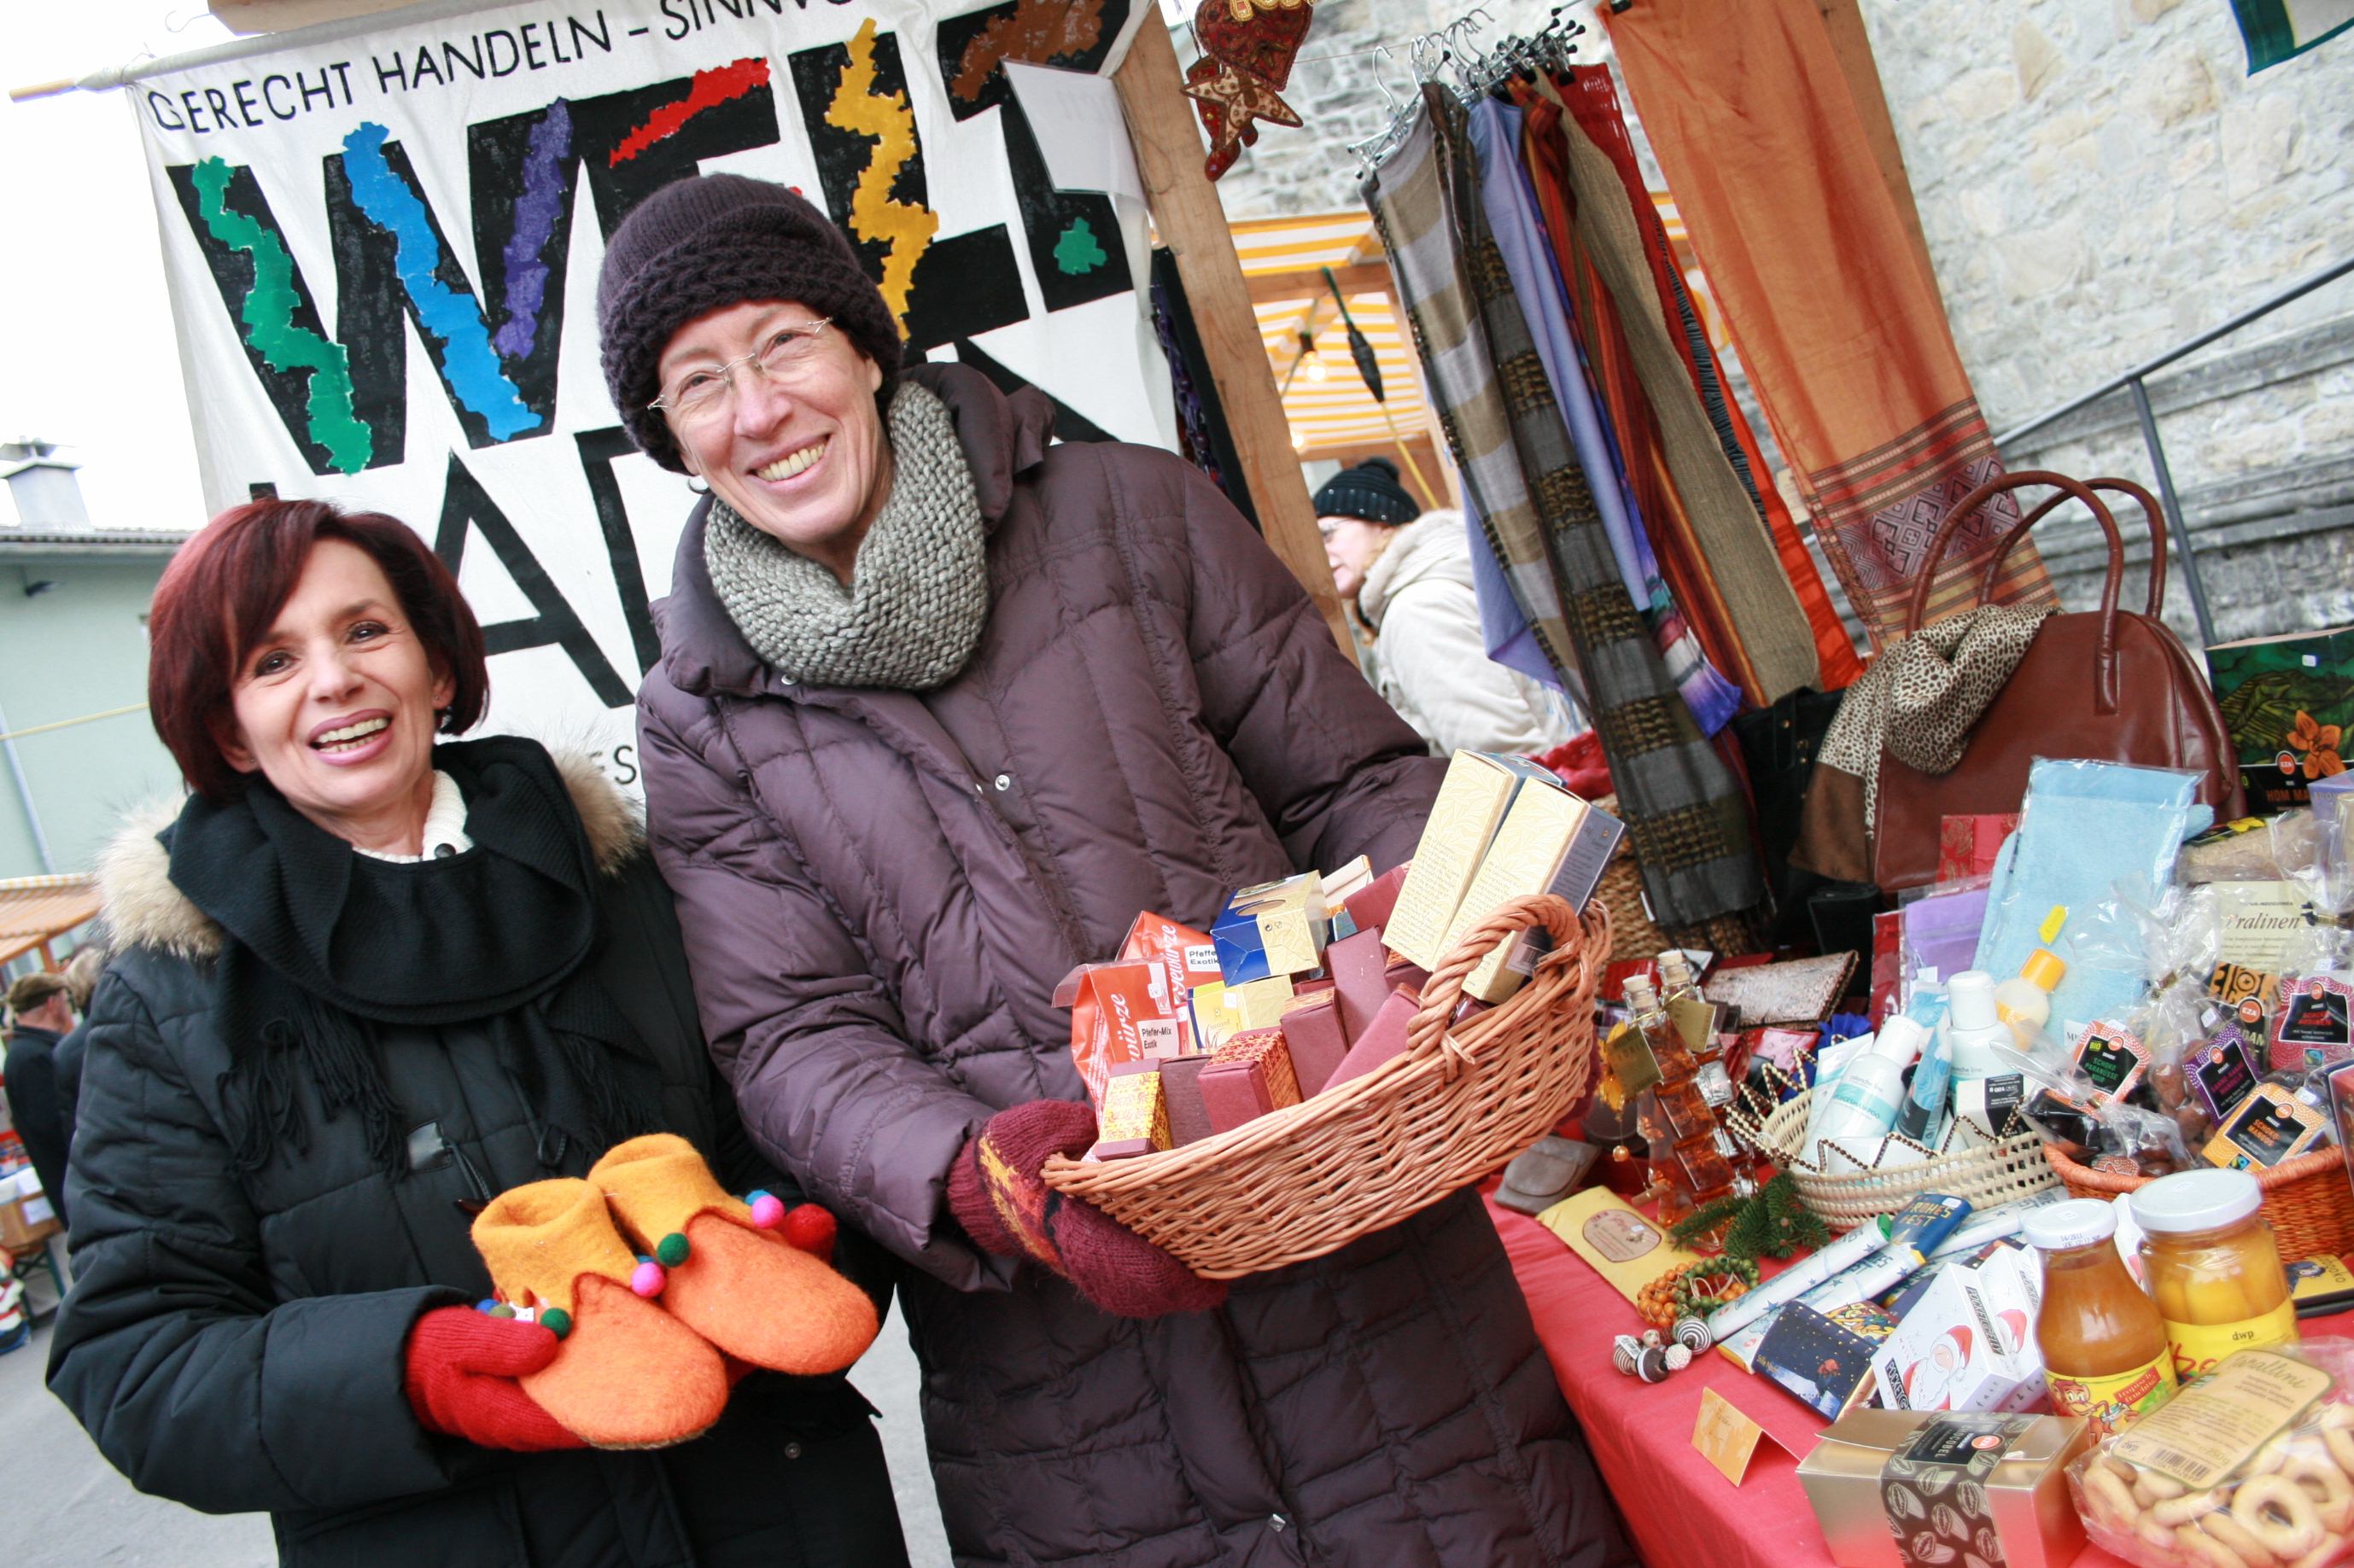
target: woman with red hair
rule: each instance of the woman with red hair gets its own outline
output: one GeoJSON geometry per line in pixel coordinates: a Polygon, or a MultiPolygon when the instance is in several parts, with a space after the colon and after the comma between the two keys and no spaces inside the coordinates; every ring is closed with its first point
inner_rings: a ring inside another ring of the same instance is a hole
{"type": "Polygon", "coordinates": [[[447,568],[404,524],[315,502],[262,501],[225,512],[181,548],[160,582],[151,613],[151,715],[194,793],[168,821],[134,823],[110,852],[101,875],[116,954],[93,1001],[70,1177],[78,1280],[56,1329],[48,1382],[135,1486],[210,1512],[269,1510],[288,1564],[906,1563],[871,1412],[842,1377],[746,1379],[707,1434],[662,1452],[589,1452],[524,1390],[560,1351],[551,1327],[472,1307],[493,1286],[469,1235],[472,1217],[511,1187],[583,1173],[614,1142],[651,1130],[681,1134],[736,1188],[792,1189],[755,1156],[705,1052],[672,906],[630,806],[589,765],[512,736],[461,741],[487,702],[483,635],[447,568]]]}

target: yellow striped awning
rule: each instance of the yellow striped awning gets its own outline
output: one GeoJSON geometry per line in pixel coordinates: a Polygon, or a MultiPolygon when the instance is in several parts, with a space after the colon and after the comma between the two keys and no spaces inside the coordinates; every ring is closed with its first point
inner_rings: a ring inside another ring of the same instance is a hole
{"type": "Polygon", "coordinates": [[[1302,457],[1350,458],[1398,440],[1428,441],[1429,423],[1414,347],[1395,305],[1387,264],[1369,212],[1306,215],[1238,222],[1231,228],[1262,337],[1283,401],[1293,445],[1302,457]],[[1332,290],[1321,271],[1331,267],[1351,317],[1374,350],[1386,401],[1376,403],[1359,375],[1332,290]],[[1303,355],[1302,332],[1310,335],[1314,350],[1303,355]]]}

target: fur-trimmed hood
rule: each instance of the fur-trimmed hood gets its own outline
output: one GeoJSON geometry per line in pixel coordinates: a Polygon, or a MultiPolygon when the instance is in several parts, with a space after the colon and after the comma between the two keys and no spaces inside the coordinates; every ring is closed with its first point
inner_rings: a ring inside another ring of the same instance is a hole
{"type": "MultiPolygon", "coordinates": [[[[178,817],[185,800],[161,800],[134,810],[100,857],[98,874],[103,922],[118,948],[152,948],[194,962],[217,957],[221,944],[221,929],[170,881],[169,854],[156,836],[178,817]]],[[[616,875],[645,850],[642,810],[610,781],[588,756],[577,752],[555,752],[551,756],[581,819],[601,874],[616,875]]]]}

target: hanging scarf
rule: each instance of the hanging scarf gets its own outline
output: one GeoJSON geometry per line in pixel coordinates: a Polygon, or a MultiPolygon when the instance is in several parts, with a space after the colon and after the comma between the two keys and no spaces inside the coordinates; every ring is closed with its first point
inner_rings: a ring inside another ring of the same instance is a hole
{"type": "Polygon", "coordinates": [[[782,679],[794,683],[927,691],[950,681],[969,662],[989,610],[984,526],[970,473],[945,403],[912,381],[900,384],[891,405],[887,428],[895,469],[890,493],[857,550],[852,581],[846,588],[826,568],[753,525],[715,496],[705,528],[705,561],[716,594],[752,648],[782,679]]]}
{"type": "Polygon", "coordinates": [[[375,1165],[395,1177],[406,1171],[407,1117],[384,1079],[378,1029],[482,1027],[494,1038],[501,1064],[537,1122],[540,1163],[553,1172],[577,1150],[585,1160],[650,1125],[660,1090],[648,1053],[596,977],[592,961],[602,940],[595,854],[556,765],[538,744],[513,736],[440,745],[433,764],[456,780],[466,799],[470,853],[412,863],[376,861],[306,819],[263,780],[228,803],[195,798],[164,834],[173,884],[223,930],[224,945],[216,972],[216,1026],[232,1058],[219,1083],[233,1153],[241,1171],[262,1169],[281,1148],[307,1151],[309,1129],[297,1077],[308,1074],[327,1119],[355,1113],[375,1165]]]}

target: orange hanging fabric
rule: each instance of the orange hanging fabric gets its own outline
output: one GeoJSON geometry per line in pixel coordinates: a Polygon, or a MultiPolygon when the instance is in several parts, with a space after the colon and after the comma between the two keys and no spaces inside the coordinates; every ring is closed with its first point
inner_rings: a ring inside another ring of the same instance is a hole
{"type": "MultiPolygon", "coordinates": [[[[1914,251],[1813,0],[1645,0],[1622,13],[1604,13],[1636,106],[1776,434],[1812,510],[1827,553],[1875,645],[1899,633],[1930,536],[1955,502],[2002,470],[1954,343],[1935,282],[1914,251]]],[[[1936,573],[1928,618],[1967,606],[1997,540],[2017,521],[2016,505],[2001,496],[1963,522],[1936,573]]],[[[2002,601],[2051,602],[2054,596],[2041,560],[2024,545],[2009,556],[1997,590],[2002,601]]]]}

